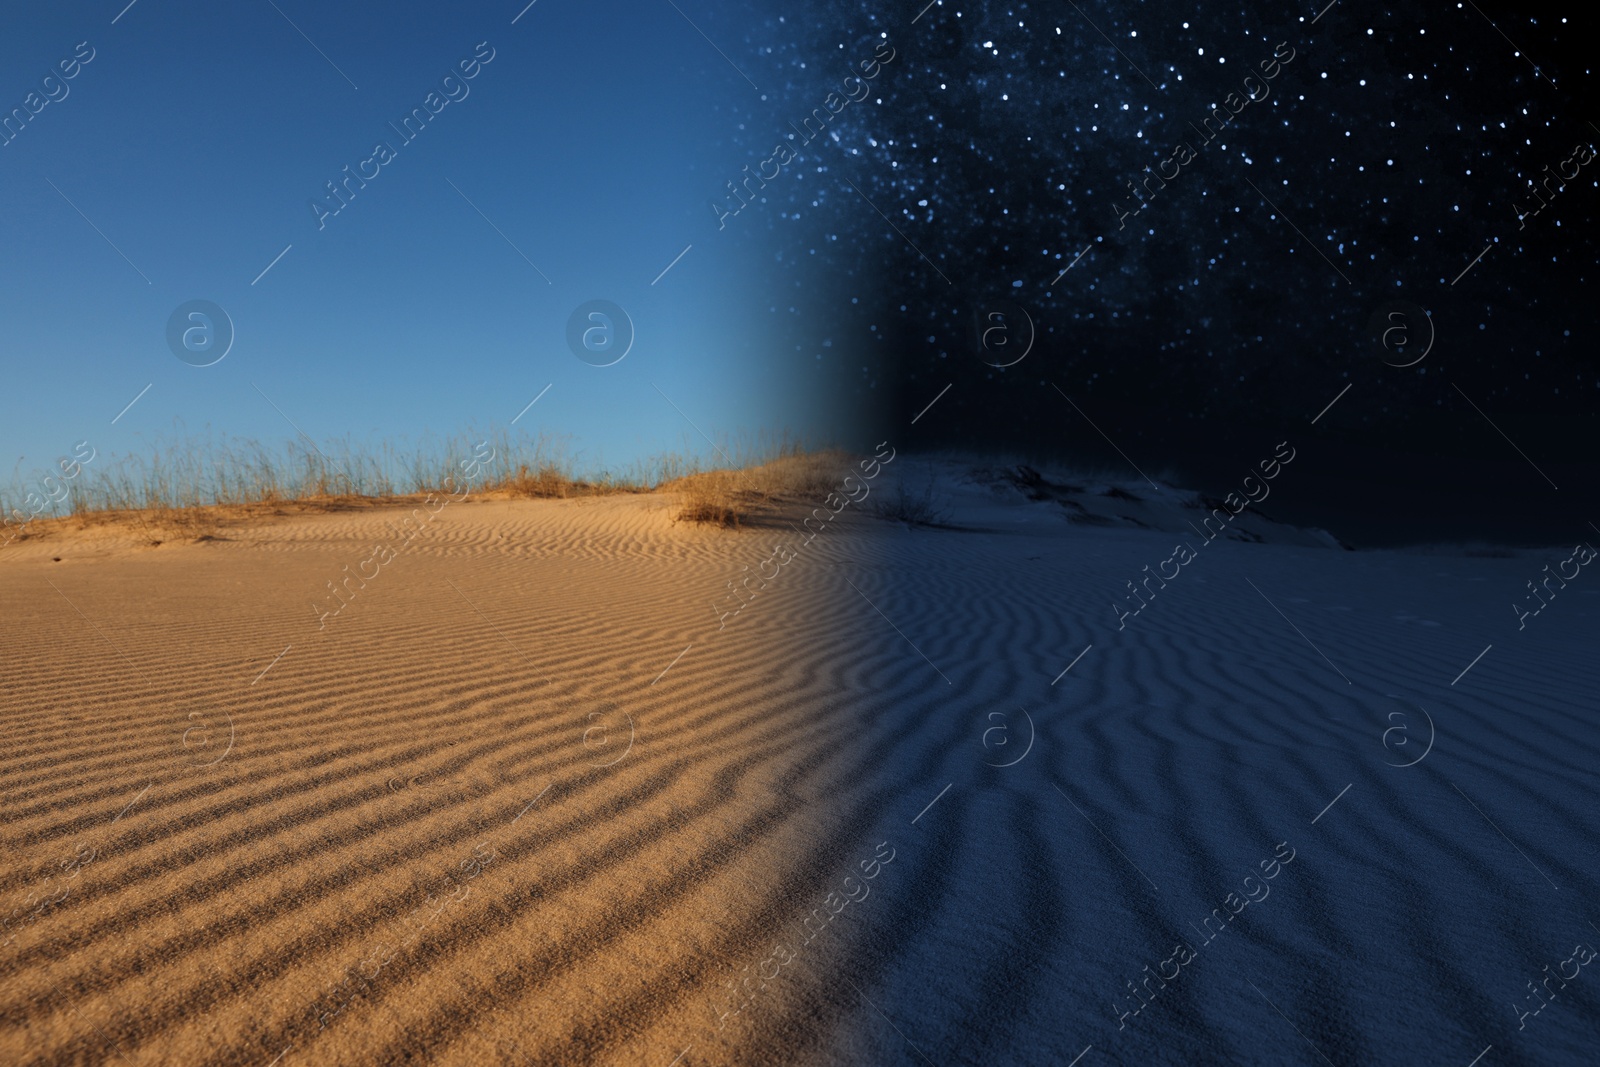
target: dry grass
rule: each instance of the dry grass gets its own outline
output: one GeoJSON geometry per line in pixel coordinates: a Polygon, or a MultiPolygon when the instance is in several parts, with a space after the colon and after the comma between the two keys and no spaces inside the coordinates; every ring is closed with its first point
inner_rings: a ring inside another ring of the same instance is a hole
{"type": "Polygon", "coordinates": [[[755,515],[793,503],[818,503],[836,488],[852,460],[845,452],[834,450],[805,452],[793,447],[784,454],[759,465],[735,469],[719,469],[694,473],[665,484],[661,489],[679,492],[682,505],[674,517],[678,521],[737,528],[749,522],[755,515]]]}
{"type": "Polygon", "coordinates": [[[948,509],[942,506],[936,497],[934,476],[931,468],[925,485],[920,491],[908,489],[904,479],[904,471],[896,480],[892,494],[875,496],[869,508],[875,517],[889,521],[898,522],[910,527],[918,526],[933,527],[944,525],[948,518],[948,509]]]}
{"type": "Polygon", "coordinates": [[[82,511],[61,517],[39,518],[15,535],[16,542],[47,538],[60,531],[78,532],[98,529],[134,531],[151,546],[167,542],[225,540],[230,529],[266,518],[341,512],[393,506],[419,506],[425,502],[425,494],[386,496],[362,496],[349,494],[244,503],[199,504],[182,507],[125,508],[82,511]]]}
{"type": "Polygon", "coordinates": [[[677,520],[738,528],[756,511],[791,500],[820,500],[832,489],[848,459],[838,452],[806,451],[790,440],[748,442],[717,448],[735,469],[707,469],[698,458],[673,452],[634,462],[621,470],[581,470],[563,439],[546,434],[531,436],[500,432],[424,440],[408,450],[387,443],[374,452],[359,449],[346,440],[317,445],[302,438],[270,450],[257,442],[205,435],[180,439],[138,455],[97,454],[71,478],[36,473],[0,488],[0,544],[103,526],[135,529],[148,543],[219,538],[232,526],[261,517],[417,503],[431,493],[457,492],[466,483],[478,497],[559,499],[603,494],[671,491],[681,494],[677,520]],[[470,479],[462,471],[476,456],[479,463],[470,479]]]}
{"type": "Polygon", "coordinates": [[[737,528],[746,516],[753,494],[742,488],[734,472],[719,470],[697,474],[681,479],[668,488],[676,488],[681,494],[682,504],[674,519],[681,521],[737,528]]]}

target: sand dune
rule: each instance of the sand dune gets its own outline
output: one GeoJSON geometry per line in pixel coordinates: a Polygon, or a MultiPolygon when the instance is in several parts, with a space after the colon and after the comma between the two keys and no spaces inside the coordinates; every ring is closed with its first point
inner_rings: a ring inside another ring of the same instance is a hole
{"type": "Polygon", "coordinates": [[[453,503],[397,548],[398,510],[258,520],[205,543],[148,545],[115,529],[16,543],[0,554],[4,825],[0,829],[0,1061],[22,1063],[933,1063],[937,1064],[1451,1062],[1590,1062],[1600,987],[1585,971],[1534,1017],[1512,1009],[1594,929],[1596,609],[1582,577],[1522,632],[1505,605],[1545,560],[1337,551],[1321,537],[1252,519],[1249,538],[1218,538],[1122,627],[1112,601],[1172,550],[1185,494],[1076,486],[1076,509],[1026,478],[938,469],[948,527],[907,529],[849,509],[732,619],[718,619],[727,584],[797,535],[779,520],[739,533],[676,524],[664,495],[453,503]],[[395,551],[334,615],[311,608],[384,542],[395,551]],[[1170,980],[1146,982],[1186,939],[1191,957],[1170,980]],[[1206,919],[1248,893],[1270,890],[1226,922],[1206,919]],[[1294,856],[1261,881],[1280,844],[1294,856]]]}

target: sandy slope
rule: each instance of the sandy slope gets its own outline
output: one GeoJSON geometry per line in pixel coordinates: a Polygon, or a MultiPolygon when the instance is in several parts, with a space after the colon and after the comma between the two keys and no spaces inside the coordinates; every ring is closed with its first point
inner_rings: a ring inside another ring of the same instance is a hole
{"type": "Polygon", "coordinates": [[[1583,974],[1520,1030],[1512,1004],[1594,930],[1597,576],[1585,573],[1522,632],[1507,605],[1553,556],[1496,559],[1344,552],[1256,519],[1249,541],[1219,537],[1120,630],[1112,599],[1164,558],[1188,515],[1181,495],[1125,487],[1105,521],[1084,521],[1097,489],[1077,486],[1078,508],[989,474],[939,473],[955,529],[907,530],[847,512],[719,631],[724,586],[797,537],[785,527],[729,533],[673,525],[662,497],[451,504],[321,628],[309,600],[394,537],[386,511],[268,521],[205,544],[142,547],[110,535],[14,544],[0,554],[1,832],[0,1061],[31,1063],[753,1063],[1063,1063],[1183,1063],[1462,1062],[1591,1062],[1600,1016],[1600,977],[1583,974]],[[1214,941],[1195,929],[1286,842],[1294,857],[1214,941]],[[1146,1007],[1127,986],[1157,970],[1186,938],[1194,956],[1146,1007]],[[1383,737],[1404,713],[1412,748],[1383,737]]]}

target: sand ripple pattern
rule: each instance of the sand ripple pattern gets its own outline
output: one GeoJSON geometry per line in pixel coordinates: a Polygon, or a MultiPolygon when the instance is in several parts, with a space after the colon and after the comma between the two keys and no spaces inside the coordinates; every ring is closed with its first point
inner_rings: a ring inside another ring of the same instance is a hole
{"type": "Polygon", "coordinates": [[[1586,1063],[1600,1031],[1600,983],[1578,979],[1521,1030],[1512,1004],[1595,930],[1597,611],[1578,589],[1520,636],[1499,592],[1520,587],[1524,563],[1219,543],[1119,631],[1111,602],[1142,566],[1170,554],[1170,536],[1072,526],[908,532],[856,522],[819,539],[721,631],[714,606],[743,567],[764,559],[783,531],[729,534],[676,527],[653,499],[453,504],[321,628],[307,603],[390,529],[379,512],[290,520],[220,542],[60,563],[23,551],[1,568],[0,761],[0,1060],[8,1063],[363,1064],[967,1064],[1471,1062],[1586,1063]],[[1285,841],[1295,859],[1213,940],[1197,928],[1285,841]],[[1423,742],[1419,704],[1432,717],[1433,749],[1407,769],[1383,740],[1398,711],[1423,742]],[[1197,951],[1175,979],[1142,985],[1182,939],[1197,951]],[[1450,680],[1489,643],[1495,647],[1453,687],[1450,680]]]}

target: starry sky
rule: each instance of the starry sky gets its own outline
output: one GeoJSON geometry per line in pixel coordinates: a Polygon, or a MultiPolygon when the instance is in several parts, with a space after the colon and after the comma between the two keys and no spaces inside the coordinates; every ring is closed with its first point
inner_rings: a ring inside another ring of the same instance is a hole
{"type": "Polygon", "coordinates": [[[871,98],[843,107],[792,169],[763,189],[762,219],[790,257],[811,259],[851,302],[807,339],[906,420],[940,397],[916,430],[926,445],[1002,449],[1130,471],[1128,461],[1227,488],[1229,473],[1284,437],[1315,433],[1313,493],[1283,495],[1289,517],[1354,524],[1367,542],[1411,536],[1411,520],[1427,520],[1418,536],[1531,536],[1571,520],[1590,473],[1600,381],[1594,316],[1583,303],[1596,269],[1593,223],[1600,161],[1582,164],[1577,148],[1600,145],[1590,109],[1592,16],[1545,5],[1336,4],[1255,10],[1222,3],[1046,4],[944,0],[903,11],[832,2],[802,21],[774,14],[749,42],[765,41],[792,84],[776,114],[750,113],[751,127],[781,131],[824,100],[838,73],[886,39],[897,54],[871,82],[871,98]],[[1395,302],[1412,309],[1413,356],[1389,351],[1372,322],[1395,302]],[[1010,320],[1014,342],[1035,338],[1020,361],[986,327],[1010,320]],[[1312,429],[1307,424],[1337,393],[1340,404],[1312,429]]]}
{"type": "Polygon", "coordinates": [[[1600,383],[1591,305],[1600,160],[1591,160],[1593,13],[1537,3],[1313,3],[1257,9],[1235,3],[814,0],[800,9],[753,0],[601,0],[315,9],[266,0],[223,10],[197,2],[73,3],[12,15],[0,51],[9,107],[39,108],[0,146],[0,235],[10,269],[0,297],[9,404],[0,443],[25,471],[87,439],[103,451],[139,454],[160,439],[207,430],[274,443],[298,435],[371,444],[504,426],[563,435],[590,467],[615,467],[666,450],[717,458],[707,440],[776,433],[866,447],[891,436],[914,448],[960,447],[1175,478],[1222,491],[1280,439],[1315,434],[1303,485],[1279,491],[1282,517],[1356,529],[1370,543],[1434,520],[1426,536],[1532,536],[1573,521],[1581,494],[1600,486],[1588,456],[1600,383]],[[197,298],[224,309],[236,338],[224,360],[199,368],[172,351],[171,316],[197,298]],[[594,299],[621,308],[635,343],[611,366],[572,350],[573,318],[594,299]],[[392,126],[433,94],[449,97],[413,142],[392,126]],[[329,191],[351,168],[378,173],[344,200],[329,191]],[[494,55],[467,80],[442,81],[481,47],[494,55]],[[394,159],[373,162],[375,141],[394,142],[394,159]]]}

